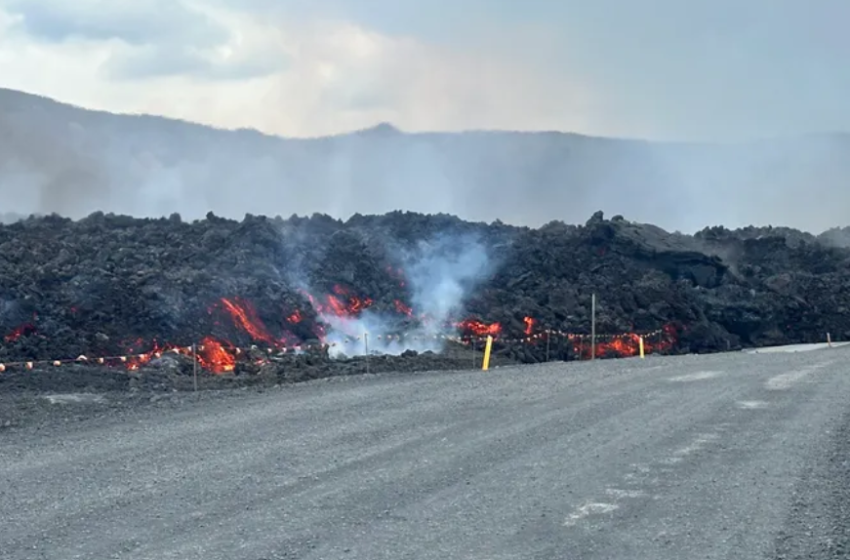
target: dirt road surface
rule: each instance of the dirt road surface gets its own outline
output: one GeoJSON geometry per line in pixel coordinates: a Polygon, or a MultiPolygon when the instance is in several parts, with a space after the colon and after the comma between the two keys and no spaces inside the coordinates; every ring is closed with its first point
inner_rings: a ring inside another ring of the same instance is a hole
{"type": "Polygon", "coordinates": [[[350,377],[257,391],[249,390],[123,401],[114,395],[32,397],[49,413],[0,429],[0,559],[252,560],[275,559],[640,559],[850,558],[850,347],[798,353],[730,354],[552,364],[481,371],[350,377]]]}

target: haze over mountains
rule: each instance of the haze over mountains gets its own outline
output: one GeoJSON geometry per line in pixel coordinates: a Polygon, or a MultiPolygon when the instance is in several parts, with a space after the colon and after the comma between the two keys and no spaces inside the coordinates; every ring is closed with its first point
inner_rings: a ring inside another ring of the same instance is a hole
{"type": "Polygon", "coordinates": [[[583,223],[596,209],[687,233],[709,225],[786,225],[814,232],[850,223],[850,135],[838,133],[730,144],[666,143],[592,137],[560,132],[527,132],[405,133],[387,124],[343,135],[311,139],[279,138],[247,130],[229,131],[153,116],[119,115],[83,109],[17,91],[0,89],[0,215],[56,212],[76,219],[97,210],[141,216],[161,216],[177,212],[189,220],[210,212],[239,219],[246,213],[273,215],[325,213],[344,219],[355,213],[382,213],[398,209],[431,213],[446,212],[468,219],[536,226],[554,220],[583,223]]]}

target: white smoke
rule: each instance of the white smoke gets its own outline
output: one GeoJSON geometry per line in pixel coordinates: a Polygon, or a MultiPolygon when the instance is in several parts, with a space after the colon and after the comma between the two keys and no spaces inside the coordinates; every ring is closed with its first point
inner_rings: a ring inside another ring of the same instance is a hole
{"type": "Polygon", "coordinates": [[[452,314],[460,312],[465,298],[493,269],[486,247],[474,235],[460,236],[441,235],[430,241],[421,241],[412,257],[407,259],[406,269],[412,290],[412,303],[417,312],[424,313],[437,325],[443,325],[451,318],[452,314]]]}
{"type": "Polygon", "coordinates": [[[330,345],[329,352],[332,357],[355,356],[370,354],[399,355],[406,351],[412,350],[420,353],[428,351],[437,352],[441,350],[445,342],[444,333],[429,332],[423,328],[400,332],[393,328],[393,319],[367,310],[355,318],[340,317],[333,315],[320,315],[321,319],[330,327],[325,339],[326,343],[330,345]]]}
{"type": "Polygon", "coordinates": [[[412,249],[397,250],[398,260],[402,263],[409,288],[413,313],[422,321],[417,328],[399,331],[397,316],[378,313],[368,309],[356,317],[341,317],[332,313],[320,313],[319,318],[329,327],[325,337],[332,356],[377,354],[398,355],[409,350],[420,352],[442,350],[448,338],[455,333],[451,322],[462,313],[465,300],[476,287],[493,271],[494,265],[485,245],[475,236],[441,234],[427,241],[422,241],[412,249]]]}

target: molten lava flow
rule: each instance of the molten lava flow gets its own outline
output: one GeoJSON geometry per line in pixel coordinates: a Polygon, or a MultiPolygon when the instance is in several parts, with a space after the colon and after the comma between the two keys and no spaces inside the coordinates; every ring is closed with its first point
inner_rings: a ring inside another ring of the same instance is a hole
{"type": "Polygon", "coordinates": [[[658,352],[669,351],[676,344],[677,338],[677,333],[676,329],[671,323],[662,327],[662,335],[658,338],[654,337],[650,340],[645,339],[645,352],[658,352]]]}
{"type": "Polygon", "coordinates": [[[34,334],[36,331],[36,327],[29,323],[16,327],[4,337],[4,342],[10,343],[16,341],[23,336],[34,334]]]}
{"type": "Polygon", "coordinates": [[[638,355],[639,351],[639,335],[632,333],[614,339],[597,344],[597,353],[601,355],[613,355],[619,357],[629,357],[638,355]]]}
{"type": "Polygon", "coordinates": [[[236,325],[245,331],[256,341],[262,341],[272,345],[277,345],[278,341],[270,334],[253,307],[250,303],[222,298],[220,301],[236,325]]]}
{"type": "Polygon", "coordinates": [[[488,336],[486,335],[497,336],[501,331],[501,325],[498,323],[487,324],[474,319],[467,319],[457,324],[458,328],[471,334],[477,336],[488,336]]]}
{"type": "Polygon", "coordinates": [[[408,306],[399,300],[395,300],[394,303],[396,309],[398,313],[411,317],[413,316],[413,312],[412,308],[408,306]]]}
{"type": "MultiPolygon", "coordinates": [[[[613,339],[597,341],[596,346],[596,357],[631,357],[639,355],[640,349],[640,335],[635,333],[629,333],[613,339]]],[[[674,326],[668,325],[662,328],[662,334],[644,338],[644,353],[656,353],[670,350],[674,346],[676,339],[676,332],[674,326]]],[[[588,338],[574,342],[574,350],[581,359],[589,359],[592,354],[592,344],[588,338]]]]}
{"type": "Polygon", "coordinates": [[[340,299],[333,295],[327,295],[327,308],[330,312],[330,313],[339,317],[345,317],[349,316],[348,310],[345,305],[340,300],[340,299]]]}
{"type": "MultiPolygon", "coordinates": [[[[204,338],[197,347],[196,355],[199,366],[215,374],[233,371],[236,365],[236,349],[229,343],[219,341],[209,336],[204,338]]],[[[153,349],[142,352],[136,349],[144,346],[144,342],[140,339],[128,348],[127,355],[121,360],[127,368],[134,371],[147,364],[155,358],[159,358],[168,353],[174,353],[192,357],[192,347],[180,346],[169,344],[161,344],[155,340],[152,344],[153,349]]]]}
{"type": "Polygon", "coordinates": [[[154,340],[152,344],[153,348],[145,351],[140,351],[136,349],[146,346],[143,340],[139,339],[127,349],[127,353],[125,365],[129,370],[137,370],[142,366],[147,364],[155,358],[159,358],[166,353],[174,353],[191,356],[191,349],[186,347],[181,347],[170,344],[165,344],[161,345],[158,341],[154,340]]]}
{"type": "Polygon", "coordinates": [[[353,294],[343,286],[335,285],[333,289],[334,293],[326,295],[324,304],[311,294],[301,291],[307,297],[315,311],[320,315],[333,316],[340,318],[350,318],[358,315],[373,304],[373,300],[367,297],[361,298],[353,294]]]}
{"type": "Polygon", "coordinates": [[[235,354],[227,349],[224,344],[211,337],[207,337],[202,340],[201,344],[198,348],[197,357],[199,364],[205,369],[218,374],[235,370],[236,360],[235,354]]]}
{"type": "Polygon", "coordinates": [[[139,349],[145,344],[141,339],[137,339],[132,345],[127,348],[127,352],[129,355],[126,361],[126,367],[131,370],[137,370],[140,366],[149,362],[153,358],[153,353],[156,349],[158,345],[154,342],[154,350],[142,353],[139,349]]]}
{"type": "MultiPolygon", "coordinates": [[[[610,340],[597,340],[595,351],[596,357],[627,357],[636,356],[639,352],[639,336],[635,334],[629,334],[610,340]]],[[[591,339],[584,339],[574,343],[574,349],[577,355],[584,359],[590,359],[593,353],[593,349],[591,339]]]]}
{"type": "MultiPolygon", "coordinates": [[[[316,321],[312,314],[305,315],[297,309],[284,317],[289,324],[308,323],[293,330],[300,332],[311,329],[324,344],[328,328],[332,328],[342,333],[351,330],[350,336],[358,337],[362,330],[353,319],[373,304],[371,298],[354,296],[347,288],[338,285],[320,301],[308,293],[302,292],[312,305],[322,321],[316,321]]],[[[246,333],[256,342],[266,342],[272,348],[300,347],[303,340],[283,327],[283,334],[279,338],[272,335],[250,302],[235,297],[220,299],[217,306],[223,309],[237,329],[246,333]]],[[[203,339],[194,356],[201,367],[213,373],[231,372],[236,369],[237,358],[258,364],[264,363],[264,359],[245,357],[241,350],[225,340],[208,336],[203,339]]],[[[138,350],[152,346],[139,340],[120,346],[128,349],[125,355],[97,358],[100,363],[114,364],[119,361],[129,369],[136,370],[167,352],[180,354],[192,358],[192,347],[163,344],[154,341],[152,350],[138,350]]],[[[426,314],[421,314],[421,324],[432,324],[434,333],[456,328],[467,338],[502,335],[502,327],[499,322],[487,323],[473,317],[457,322],[453,319],[437,321],[426,314]]],[[[596,345],[596,357],[625,357],[639,355],[640,335],[631,333],[612,337],[600,337],[596,345]]],[[[643,339],[646,353],[663,352],[671,349],[676,343],[677,327],[668,325],[643,339]]],[[[591,356],[591,342],[586,336],[566,335],[572,341],[575,353],[583,359],[591,356]]],[[[36,332],[34,323],[27,323],[15,328],[3,338],[7,343],[36,332]]],[[[526,315],[523,319],[525,336],[530,337],[538,326],[538,320],[526,315]]],[[[414,318],[414,310],[401,300],[394,300],[395,309],[399,314],[414,318]]],[[[538,342],[537,338],[514,340],[512,331],[509,342],[524,343],[538,342]]],[[[390,333],[375,333],[379,338],[390,333]]]]}
{"type": "MultiPolygon", "coordinates": [[[[361,298],[351,294],[349,290],[341,286],[337,285],[334,288],[334,292],[339,296],[347,298],[347,305],[342,306],[343,314],[346,315],[356,315],[372,305],[373,301],[369,297],[361,298]]],[[[329,296],[329,298],[333,298],[333,296],[329,296]]]]}

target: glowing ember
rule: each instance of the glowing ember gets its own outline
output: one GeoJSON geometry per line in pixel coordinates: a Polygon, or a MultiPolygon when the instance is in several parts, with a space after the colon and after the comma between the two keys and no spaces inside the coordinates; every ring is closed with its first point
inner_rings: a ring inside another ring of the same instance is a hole
{"type": "Polygon", "coordinates": [[[308,299],[313,307],[319,315],[334,316],[340,318],[345,318],[354,317],[358,315],[364,310],[372,305],[373,301],[369,297],[361,298],[352,294],[349,290],[339,285],[333,287],[334,294],[325,295],[324,303],[320,301],[312,295],[306,292],[302,292],[308,299]]]}
{"type": "MultiPolygon", "coordinates": [[[[640,347],[640,335],[633,333],[628,333],[609,340],[596,340],[596,357],[631,357],[639,355],[640,347]]],[[[663,335],[659,337],[652,337],[644,338],[644,350],[646,354],[661,352],[670,350],[675,343],[676,337],[675,329],[670,325],[663,327],[663,335]]],[[[593,354],[591,341],[588,337],[574,341],[573,346],[576,354],[582,359],[589,359],[593,354]]]]}
{"type": "Polygon", "coordinates": [[[229,350],[219,341],[211,337],[206,337],[198,347],[197,356],[198,361],[203,368],[217,374],[234,371],[236,360],[235,354],[229,350]]]}
{"type": "Polygon", "coordinates": [[[394,304],[396,309],[398,313],[411,317],[413,316],[413,312],[412,308],[406,305],[399,300],[395,300],[394,304]]]}
{"type": "Polygon", "coordinates": [[[291,314],[287,317],[287,321],[292,324],[296,324],[301,322],[303,320],[303,316],[300,310],[296,310],[291,314]]]}
{"type": "MultiPolygon", "coordinates": [[[[351,294],[348,290],[341,286],[337,285],[334,288],[334,292],[339,296],[347,298],[347,303],[343,308],[343,314],[348,315],[356,315],[372,305],[373,301],[369,298],[360,298],[351,294]]],[[[329,295],[329,299],[334,297],[329,295]]]]}
{"type": "Polygon", "coordinates": [[[36,333],[36,328],[34,325],[27,323],[28,324],[21,325],[15,328],[3,338],[8,343],[16,341],[23,336],[24,336],[36,333]]]}
{"type": "Polygon", "coordinates": [[[466,331],[476,336],[488,336],[486,335],[497,336],[501,331],[501,325],[497,323],[488,324],[474,319],[466,319],[457,325],[460,330],[466,331]]]}
{"type": "Polygon", "coordinates": [[[345,317],[349,315],[348,311],[343,303],[335,296],[329,295],[327,298],[327,305],[330,312],[334,315],[341,317],[345,317]]]}
{"type": "Polygon", "coordinates": [[[132,346],[127,349],[127,355],[122,361],[127,368],[131,370],[137,370],[142,366],[147,364],[153,359],[162,357],[166,352],[175,353],[191,356],[191,348],[180,347],[169,344],[161,345],[155,339],[152,344],[153,348],[145,351],[138,350],[146,345],[140,338],[132,346]]]}
{"type": "Polygon", "coordinates": [[[523,320],[526,326],[524,332],[527,336],[532,334],[533,329],[535,322],[535,320],[531,317],[526,316],[523,320]]]}

